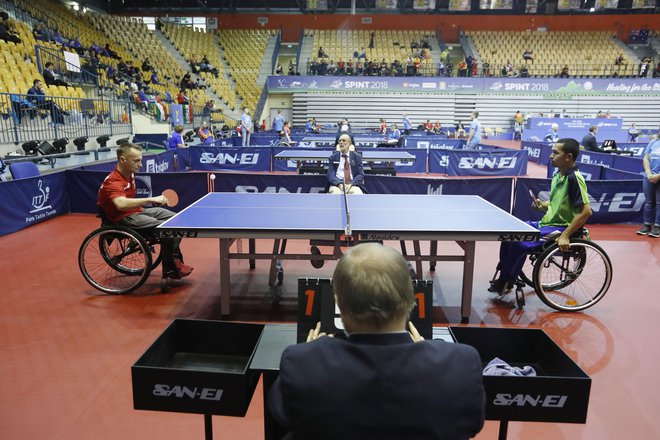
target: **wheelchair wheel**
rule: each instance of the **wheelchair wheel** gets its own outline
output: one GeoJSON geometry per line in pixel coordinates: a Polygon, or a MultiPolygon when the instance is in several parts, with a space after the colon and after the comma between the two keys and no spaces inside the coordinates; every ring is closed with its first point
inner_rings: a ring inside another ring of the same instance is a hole
{"type": "Polygon", "coordinates": [[[128,228],[117,226],[106,226],[98,229],[89,234],[83,242],[79,251],[78,260],[81,272],[85,279],[94,287],[103,292],[111,294],[123,294],[131,292],[141,286],[149,276],[152,265],[151,251],[144,239],[128,228]]]}
{"type": "Polygon", "coordinates": [[[556,243],[550,246],[539,255],[534,266],[533,277],[535,290],[540,299],[549,306],[559,311],[580,311],[592,306],[602,299],[608,290],[612,279],[612,268],[610,260],[606,253],[597,245],[593,242],[581,239],[572,239],[570,245],[570,250],[565,252],[561,251],[556,243]]]}

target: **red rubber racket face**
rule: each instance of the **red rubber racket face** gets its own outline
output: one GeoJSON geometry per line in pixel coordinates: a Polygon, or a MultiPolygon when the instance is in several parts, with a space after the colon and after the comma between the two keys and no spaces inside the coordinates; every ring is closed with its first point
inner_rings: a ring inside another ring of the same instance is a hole
{"type": "Polygon", "coordinates": [[[173,207],[177,205],[179,201],[179,199],[178,195],[174,190],[170,189],[167,189],[163,191],[162,195],[166,197],[167,201],[167,206],[169,207],[173,207]]]}

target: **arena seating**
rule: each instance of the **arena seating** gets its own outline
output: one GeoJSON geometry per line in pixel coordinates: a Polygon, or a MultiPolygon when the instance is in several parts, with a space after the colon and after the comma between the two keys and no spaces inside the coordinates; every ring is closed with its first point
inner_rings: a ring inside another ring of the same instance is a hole
{"type": "MultiPolygon", "coordinates": [[[[218,53],[218,47],[215,42],[214,34],[202,32],[183,26],[166,23],[161,29],[164,34],[187,61],[200,62],[205,55],[214,67],[218,69],[218,79],[209,72],[201,72],[200,75],[205,81],[208,86],[231,108],[236,108],[236,101],[234,92],[232,91],[218,53]]],[[[201,95],[195,91],[191,91],[196,105],[205,105],[206,95],[201,95]]]]}
{"type": "MultiPolygon", "coordinates": [[[[313,56],[318,60],[317,56],[319,48],[323,49],[329,59],[336,62],[340,60],[356,62],[358,60],[353,57],[355,51],[361,52],[363,47],[369,60],[381,62],[383,58],[389,64],[396,60],[403,63],[414,53],[410,46],[413,41],[418,42],[424,38],[434,38],[435,31],[429,30],[374,30],[374,48],[369,49],[370,37],[370,30],[317,30],[307,29],[304,33],[313,36],[313,56]]],[[[422,49],[422,69],[433,65],[432,52],[428,49],[422,49]]]]}
{"type": "Polygon", "coordinates": [[[570,76],[590,76],[633,75],[636,63],[616,44],[612,32],[583,32],[563,31],[559,32],[505,31],[475,31],[466,33],[473,41],[483,63],[488,62],[496,75],[509,62],[518,70],[524,65],[531,76],[554,76],[559,75],[564,65],[568,66],[570,76]],[[532,50],[535,62],[523,60],[524,50],[532,50]],[[615,60],[622,54],[624,59],[621,65],[616,65],[615,60]]]}
{"type": "MultiPolygon", "coordinates": [[[[116,42],[113,46],[119,46],[129,50],[138,61],[138,68],[148,58],[152,66],[156,69],[160,85],[150,85],[150,88],[157,92],[163,98],[168,91],[173,97],[178,91],[178,79],[182,77],[185,72],[148,28],[145,24],[132,17],[122,17],[88,12],[85,16],[98,30],[116,42]],[[172,78],[167,81],[166,77],[172,78]]],[[[150,81],[151,72],[142,72],[143,80],[150,81]]]]}
{"type": "Polygon", "coordinates": [[[220,44],[223,49],[225,58],[231,69],[230,74],[236,82],[235,90],[238,97],[242,99],[242,107],[247,107],[254,113],[262,88],[256,84],[260,66],[262,62],[266,47],[272,31],[260,29],[238,30],[224,29],[217,32],[220,38],[220,44]]]}

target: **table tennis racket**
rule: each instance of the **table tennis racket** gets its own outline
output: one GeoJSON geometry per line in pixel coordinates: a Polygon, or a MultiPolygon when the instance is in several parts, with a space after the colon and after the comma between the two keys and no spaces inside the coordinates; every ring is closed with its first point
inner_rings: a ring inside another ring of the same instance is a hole
{"type": "Polygon", "coordinates": [[[173,207],[177,205],[179,201],[179,199],[178,195],[174,190],[170,189],[165,189],[162,194],[167,200],[167,206],[169,207],[173,207]]]}

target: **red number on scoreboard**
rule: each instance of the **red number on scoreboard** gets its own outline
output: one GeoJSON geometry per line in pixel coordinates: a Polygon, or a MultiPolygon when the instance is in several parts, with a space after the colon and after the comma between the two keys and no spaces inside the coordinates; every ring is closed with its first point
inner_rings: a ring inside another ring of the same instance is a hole
{"type": "Polygon", "coordinates": [[[305,311],[305,315],[307,316],[311,316],[312,314],[313,306],[315,295],[315,290],[311,289],[305,291],[305,295],[307,296],[307,303],[305,311]]]}
{"type": "Polygon", "coordinates": [[[416,298],[418,303],[418,307],[419,319],[425,319],[425,299],[424,292],[420,292],[415,294],[415,298],[416,298]]]}

